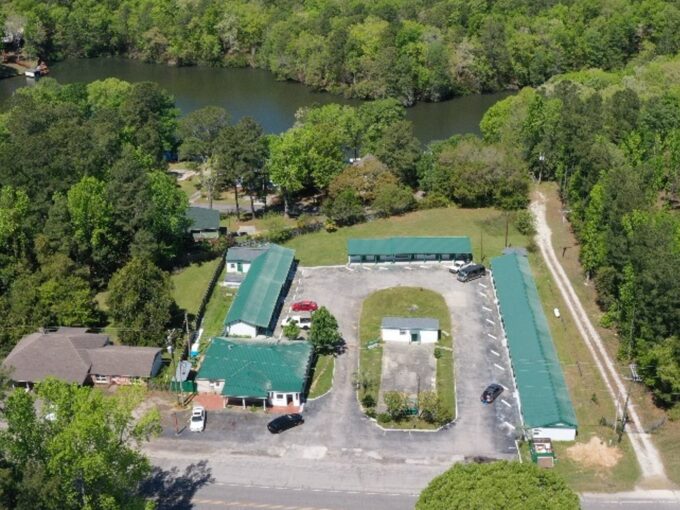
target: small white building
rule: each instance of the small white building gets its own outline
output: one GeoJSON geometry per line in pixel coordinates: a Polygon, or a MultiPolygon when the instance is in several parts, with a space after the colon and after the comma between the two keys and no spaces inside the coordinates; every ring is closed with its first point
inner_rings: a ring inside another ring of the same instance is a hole
{"type": "Polygon", "coordinates": [[[421,343],[434,343],[438,341],[439,337],[439,320],[432,318],[385,317],[383,317],[381,325],[381,337],[383,341],[388,342],[421,343]]]}

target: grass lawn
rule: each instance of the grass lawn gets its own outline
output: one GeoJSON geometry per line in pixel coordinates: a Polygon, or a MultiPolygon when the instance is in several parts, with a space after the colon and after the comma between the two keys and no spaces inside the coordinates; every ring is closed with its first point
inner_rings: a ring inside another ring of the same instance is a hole
{"type": "Polygon", "coordinates": [[[202,326],[204,330],[202,337],[205,340],[221,334],[224,327],[223,323],[232,301],[236,293],[236,289],[224,287],[216,285],[207,306],[203,320],[202,326]]]}
{"type": "Polygon", "coordinates": [[[566,451],[577,443],[588,443],[594,435],[608,444],[616,445],[616,435],[611,427],[601,425],[599,421],[603,418],[610,423],[614,421],[615,409],[600,375],[584,342],[581,337],[541,256],[537,254],[530,254],[530,264],[567,384],[578,421],[578,434],[576,443],[553,442],[558,461],[555,470],[564,477],[571,487],[579,491],[619,491],[632,489],[639,476],[639,469],[629,442],[625,436],[618,448],[622,456],[618,463],[612,468],[589,466],[571,459],[566,451]],[[553,313],[555,306],[561,310],[561,318],[556,318],[553,313]]]}
{"type": "MultiPolygon", "coordinates": [[[[380,338],[380,324],[384,316],[431,317],[439,320],[442,333],[439,345],[449,349],[442,349],[442,355],[437,361],[437,390],[440,397],[447,405],[453,417],[455,410],[455,399],[453,381],[453,362],[450,314],[443,297],[435,292],[420,288],[398,287],[375,292],[367,297],[362,306],[360,325],[360,360],[359,375],[361,383],[359,393],[360,401],[368,394],[377,402],[380,387],[382,356],[383,349],[381,345],[371,349],[367,348],[370,342],[380,338]]],[[[413,421],[405,420],[400,423],[388,423],[390,427],[399,426],[412,429],[413,421]]],[[[418,426],[433,428],[436,426],[418,422],[418,426]]]]}
{"type": "Polygon", "coordinates": [[[313,377],[309,392],[309,398],[316,398],[321,396],[328,392],[331,389],[333,381],[334,361],[335,358],[331,355],[322,355],[317,358],[313,373],[313,377]]]}
{"type": "MultiPolygon", "coordinates": [[[[493,256],[499,255],[504,246],[505,216],[503,212],[492,209],[462,209],[450,207],[446,208],[418,211],[401,216],[377,220],[348,227],[339,228],[336,232],[330,233],[322,231],[298,237],[286,243],[287,246],[296,250],[296,256],[302,266],[312,266],[342,264],[347,263],[347,240],[351,238],[360,238],[398,236],[416,236],[467,235],[471,239],[475,260],[486,262],[493,256]]],[[[513,246],[526,246],[526,237],[518,233],[510,220],[509,243],[513,246]]]]}
{"type": "Polygon", "coordinates": [[[171,277],[174,287],[174,298],[180,308],[184,309],[191,314],[197,313],[204,293],[216,268],[219,263],[219,258],[206,262],[194,263],[173,273],[171,277]]]}

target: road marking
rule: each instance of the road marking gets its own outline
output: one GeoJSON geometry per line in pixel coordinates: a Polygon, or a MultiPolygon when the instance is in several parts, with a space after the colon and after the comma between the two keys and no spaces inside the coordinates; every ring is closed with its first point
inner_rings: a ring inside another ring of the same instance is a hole
{"type": "Polygon", "coordinates": [[[425,269],[429,268],[431,266],[421,265],[418,267],[425,269]]]}
{"type": "Polygon", "coordinates": [[[483,284],[484,283],[479,282],[479,285],[484,288],[487,288],[487,285],[483,284]]]}
{"type": "Polygon", "coordinates": [[[487,298],[487,297],[486,293],[479,291],[479,294],[483,297],[487,298]]]}
{"type": "Polygon", "coordinates": [[[515,430],[515,426],[514,426],[508,422],[506,421],[502,422],[507,425],[507,426],[513,430],[515,430]]]}
{"type": "Polygon", "coordinates": [[[497,340],[497,337],[489,333],[487,333],[487,335],[495,340],[497,340]]]}
{"type": "Polygon", "coordinates": [[[382,271],[388,270],[388,268],[383,266],[379,266],[378,269],[380,270],[384,270],[382,271]]]}
{"type": "Polygon", "coordinates": [[[495,325],[495,322],[490,319],[487,318],[485,319],[487,323],[489,323],[493,325],[495,325]]]}
{"type": "Polygon", "coordinates": [[[509,391],[509,388],[502,384],[500,385],[505,389],[503,390],[509,391]]]}
{"type": "Polygon", "coordinates": [[[494,311],[492,309],[485,306],[482,306],[483,310],[488,311],[486,312],[490,312],[494,311]]]}
{"type": "Polygon", "coordinates": [[[511,404],[509,404],[506,400],[502,399],[501,398],[501,402],[507,406],[508,407],[512,407],[511,404]]]}
{"type": "Polygon", "coordinates": [[[350,272],[354,272],[354,269],[349,267],[345,267],[346,270],[350,272]]]}
{"type": "Polygon", "coordinates": [[[496,356],[500,356],[501,355],[497,352],[493,350],[490,350],[490,352],[496,356]]]}
{"type": "Polygon", "coordinates": [[[366,266],[362,266],[363,269],[369,271],[373,270],[371,268],[366,266]]]}
{"type": "Polygon", "coordinates": [[[494,366],[503,371],[505,371],[505,369],[501,366],[495,363],[494,362],[494,366]]]}
{"type": "Polygon", "coordinates": [[[405,266],[404,269],[408,270],[412,270],[413,268],[409,266],[405,266]]]}

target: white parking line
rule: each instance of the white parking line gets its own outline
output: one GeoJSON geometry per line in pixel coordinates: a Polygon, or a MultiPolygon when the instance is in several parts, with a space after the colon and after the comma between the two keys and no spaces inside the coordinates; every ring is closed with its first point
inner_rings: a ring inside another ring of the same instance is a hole
{"type": "Polygon", "coordinates": [[[501,355],[497,352],[493,350],[490,350],[490,352],[496,356],[500,356],[501,355]]]}
{"type": "Polygon", "coordinates": [[[354,269],[349,267],[345,267],[346,270],[350,272],[354,272],[354,269]]]}
{"type": "Polygon", "coordinates": [[[509,391],[509,388],[502,384],[500,385],[505,389],[503,390],[509,391]]]}
{"type": "Polygon", "coordinates": [[[497,337],[491,334],[492,333],[487,333],[488,336],[496,340],[497,340],[497,337]]]}
{"type": "Polygon", "coordinates": [[[484,288],[487,288],[487,285],[483,284],[484,283],[479,282],[479,285],[484,288]]]}
{"type": "Polygon", "coordinates": [[[378,269],[381,270],[388,270],[388,268],[383,266],[379,266],[378,269]]]}
{"type": "Polygon", "coordinates": [[[495,322],[487,318],[486,319],[485,318],[486,322],[491,323],[489,324],[495,325],[495,322]]]}
{"type": "Polygon", "coordinates": [[[513,430],[515,430],[515,426],[514,426],[508,422],[506,421],[502,422],[507,425],[507,426],[513,430]]]}
{"type": "Polygon", "coordinates": [[[494,362],[494,366],[503,371],[505,371],[505,369],[501,366],[495,363],[494,362]]]}
{"type": "Polygon", "coordinates": [[[485,306],[482,306],[482,309],[488,312],[492,312],[493,311],[492,309],[485,306]]]}
{"type": "Polygon", "coordinates": [[[431,266],[422,265],[418,266],[423,269],[426,269],[430,267],[431,266]]]}
{"type": "Polygon", "coordinates": [[[481,296],[486,298],[488,296],[483,292],[479,291],[479,293],[481,296]]]}
{"type": "Polygon", "coordinates": [[[366,266],[362,266],[362,268],[368,271],[369,271],[373,270],[371,268],[366,266]]]}
{"type": "Polygon", "coordinates": [[[510,404],[506,401],[504,399],[500,399],[502,400],[500,401],[508,407],[512,407],[511,404],[510,404]]]}
{"type": "Polygon", "coordinates": [[[409,266],[408,266],[403,267],[407,270],[412,270],[413,268],[409,266]]]}

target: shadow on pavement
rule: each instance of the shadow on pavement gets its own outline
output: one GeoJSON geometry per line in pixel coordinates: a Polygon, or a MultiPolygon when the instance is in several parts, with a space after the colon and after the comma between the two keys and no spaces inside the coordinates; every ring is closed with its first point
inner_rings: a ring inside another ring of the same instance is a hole
{"type": "Polygon", "coordinates": [[[176,466],[167,471],[154,466],[151,476],[144,483],[141,490],[144,496],[154,500],[156,504],[156,510],[188,510],[193,508],[192,499],[200,488],[215,481],[206,460],[186,466],[183,474],[176,466]]]}

